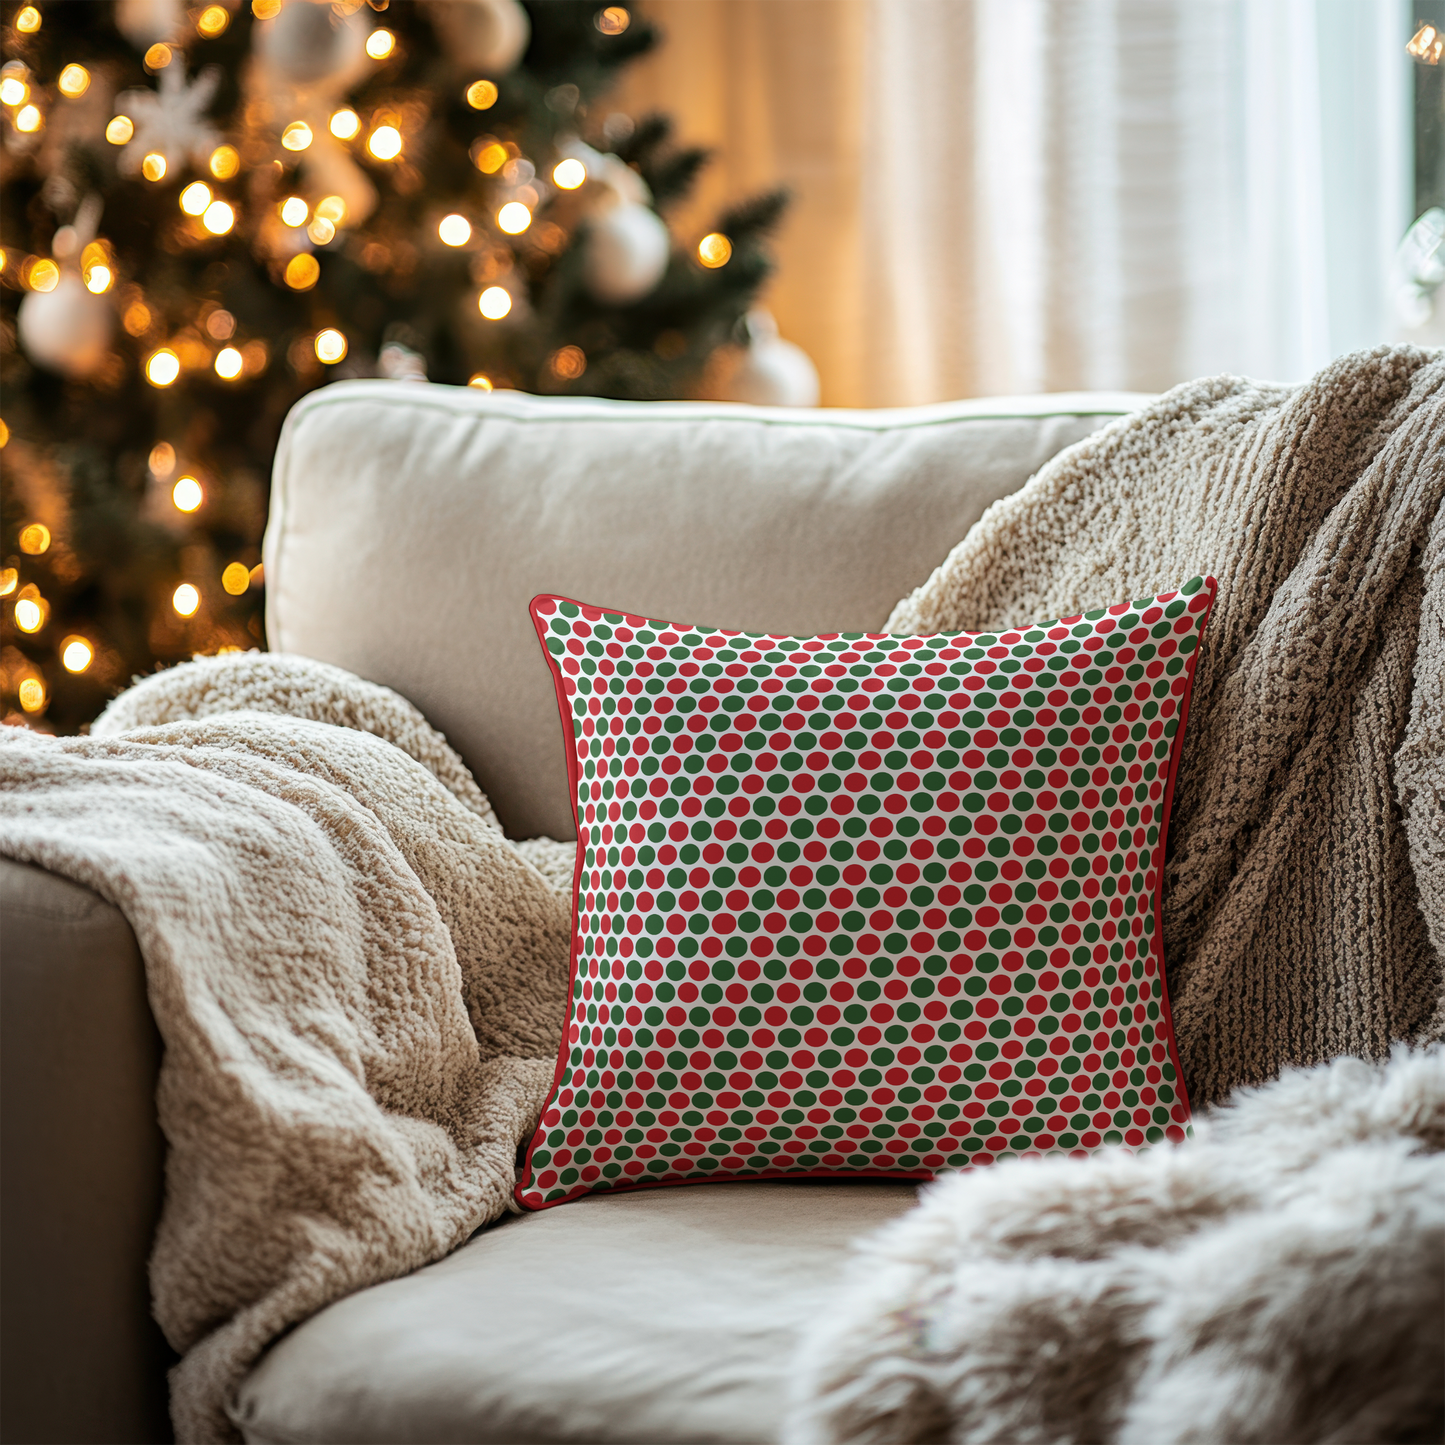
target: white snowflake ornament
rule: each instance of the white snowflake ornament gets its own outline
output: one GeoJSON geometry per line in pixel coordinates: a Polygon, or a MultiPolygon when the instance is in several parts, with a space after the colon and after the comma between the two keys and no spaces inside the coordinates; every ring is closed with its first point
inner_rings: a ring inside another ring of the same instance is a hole
{"type": "Polygon", "coordinates": [[[182,61],[179,56],[160,73],[157,90],[136,89],[124,92],[117,98],[116,113],[128,117],[134,126],[133,137],[122,151],[117,165],[124,175],[138,174],[145,156],[158,153],[166,159],[167,174],[172,174],[189,160],[201,169],[222,138],[204,117],[222,78],[219,67],[209,66],[187,85],[182,61]]]}

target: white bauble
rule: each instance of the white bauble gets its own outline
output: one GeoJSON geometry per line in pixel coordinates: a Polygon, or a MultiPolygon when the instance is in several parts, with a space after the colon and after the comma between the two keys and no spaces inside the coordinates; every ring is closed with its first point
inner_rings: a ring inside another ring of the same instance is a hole
{"type": "Polygon", "coordinates": [[[113,332],[114,312],[107,298],[89,293],[79,276],[67,270],[51,292],[27,292],[20,304],[17,317],[18,336],[32,362],[75,379],[94,374],[105,361],[113,332]]]}
{"type": "Polygon", "coordinates": [[[530,38],[530,20],[518,0],[434,0],[429,9],[431,20],[444,50],[458,69],[491,77],[501,76],[511,71],[522,57],[530,38]]]}
{"type": "Polygon", "coordinates": [[[359,15],[338,18],[330,4],[317,0],[288,0],[275,18],[255,25],[256,50],[279,78],[297,85],[314,86],[334,82],[357,67],[365,58],[365,40],[368,27],[359,15]]]}
{"type": "Polygon", "coordinates": [[[670,235],[663,220],[647,206],[623,202],[592,218],[584,256],[584,281],[594,297],[605,304],[625,305],[643,298],[657,286],[667,268],[671,247],[670,235]]]}
{"type": "Polygon", "coordinates": [[[115,22],[118,29],[137,49],[144,50],[159,42],[169,42],[176,38],[186,22],[185,5],[179,0],[119,0],[115,13],[115,22]]]}
{"type": "Polygon", "coordinates": [[[780,338],[775,320],[765,309],[756,308],[747,315],[746,330],[751,340],[740,363],[725,383],[723,399],[755,405],[807,408],[818,406],[820,392],[819,378],[815,365],[801,347],[780,338]]]}

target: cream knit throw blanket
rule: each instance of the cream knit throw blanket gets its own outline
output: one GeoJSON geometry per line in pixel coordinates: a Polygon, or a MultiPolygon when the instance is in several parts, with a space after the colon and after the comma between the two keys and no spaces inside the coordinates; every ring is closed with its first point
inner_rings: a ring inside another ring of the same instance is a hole
{"type": "Polygon", "coordinates": [[[1439,1045],[1374,1067],[1349,1054],[1381,1059],[1393,1038],[1439,1036],[1445,900],[1445,359],[1405,349],[1345,358],[1299,389],[1225,378],[1189,384],[1061,454],[1017,494],[996,503],[932,578],[894,611],[891,630],[995,628],[1139,596],[1206,570],[1221,582],[1196,677],[1170,828],[1163,928],[1173,1012],[1184,1069],[1196,1104],[1308,1062],[1201,1121],[1182,1147],[1009,1162],[940,1179],[914,1210],[864,1244],[842,1291],[811,1328],[798,1360],[788,1445],[898,1445],[949,1440],[1010,1445],[1438,1441],[1445,1288],[1445,1054],[1439,1045]]]}
{"type": "Polygon", "coordinates": [[[341,1296],[437,1260],[507,1208],[518,1141],[532,1130],[552,1074],[565,1004],[569,905],[502,835],[480,790],[445,741],[400,697],[339,670],[299,659],[251,655],[193,663],[149,679],[117,700],[88,737],[56,740],[0,728],[0,852],[86,884],[126,913],[146,961],[149,998],[165,1044],[157,1106],[168,1144],[165,1204],[150,1267],[156,1317],[183,1358],[172,1375],[172,1414],[180,1441],[239,1439],[224,1410],[237,1383],[276,1334],[341,1296]]]}

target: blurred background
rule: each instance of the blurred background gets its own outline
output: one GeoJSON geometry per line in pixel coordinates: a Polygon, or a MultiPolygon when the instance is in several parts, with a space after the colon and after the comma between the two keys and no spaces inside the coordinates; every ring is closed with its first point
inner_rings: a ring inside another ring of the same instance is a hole
{"type": "Polygon", "coordinates": [[[0,475],[0,713],[7,723],[75,732],[135,675],[198,653],[264,645],[261,551],[271,459],[286,410],[314,387],[359,377],[638,399],[712,398],[791,406],[900,406],[974,396],[1089,389],[1155,390],[1224,370],[1296,382],[1344,352],[1391,341],[1445,344],[1443,0],[660,0],[608,5],[592,0],[5,0],[0,7],[0,475]]]}

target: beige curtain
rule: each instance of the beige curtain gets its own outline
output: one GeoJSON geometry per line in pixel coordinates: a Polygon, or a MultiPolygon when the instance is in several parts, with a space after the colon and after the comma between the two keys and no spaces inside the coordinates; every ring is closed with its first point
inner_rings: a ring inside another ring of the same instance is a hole
{"type": "Polygon", "coordinates": [[[645,0],[666,41],[634,70],[614,103],[636,116],[655,108],[673,116],[681,139],[714,147],[716,158],[675,229],[700,236],[725,201],[782,182],[797,196],[778,243],[779,274],[766,299],[785,337],[803,346],[820,368],[824,405],[895,406],[974,395],[1101,388],[1152,390],[1222,369],[1295,380],[1343,350],[1389,339],[1385,289],[1390,250],[1408,222],[1407,199],[1405,0],[645,0]]]}

